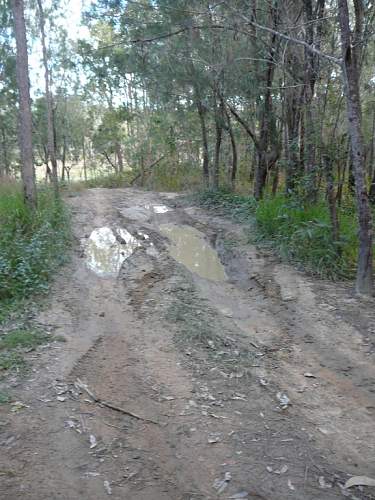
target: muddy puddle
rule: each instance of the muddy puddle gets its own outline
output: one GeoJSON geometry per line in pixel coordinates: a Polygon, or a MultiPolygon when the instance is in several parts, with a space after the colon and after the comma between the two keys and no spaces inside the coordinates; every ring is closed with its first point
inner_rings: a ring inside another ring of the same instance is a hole
{"type": "Polygon", "coordinates": [[[124,261],[131,256],[135,249],[140,246],[139,241],[126,230],[121,228],[117,228],[113,230],[109,227],[103,227],[94,230],[91,234],[86,244],[85,250],[86,262],[87,267],[99,276],[104,277],[116,277],[124,261]]]}
{"type": "Polygon", "coordinates": [[[125,217],[135,221],[142,222],[149,221],[152,217],[156,215],[160,215],[164,214],[173,210],[172,208],[165,205],[151,204],[148,204],[141,206],[123,207],[119,208],[120,213],[125,217]]]}
{"type": "Polygon", "coordinates": [[[145,208],[150,211],[151,211],[156,214],[163,214],[168,212],[172,210],[171,208],[165,205],[145,205],[145,208]]]}
{"type": "Polygon", "coordinates": [[[220,261],[216,252],[206,240],[201,232],[190,226],[184,225],[180,226],[172,224],[163,224],[159,226],[161,233],[168,237],[170,241],[169,250],[171,256],[190,270],[203,278],[218,281],[224,281],[227,277],[223,266],[220,261]]]}

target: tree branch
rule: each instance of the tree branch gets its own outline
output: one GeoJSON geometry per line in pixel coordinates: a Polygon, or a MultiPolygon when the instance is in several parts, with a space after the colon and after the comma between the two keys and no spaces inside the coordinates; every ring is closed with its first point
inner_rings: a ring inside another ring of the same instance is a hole
{"type": "Polygon", "coordinates": [[[229,109],[231,113],[235,118],[242,126],[253,141],[255,146],[258,151],[259,149],[259,143],[254,133],[250,128],[248,124],[244,121],[233,107],[227,102],[226,104],[229,109]]]}

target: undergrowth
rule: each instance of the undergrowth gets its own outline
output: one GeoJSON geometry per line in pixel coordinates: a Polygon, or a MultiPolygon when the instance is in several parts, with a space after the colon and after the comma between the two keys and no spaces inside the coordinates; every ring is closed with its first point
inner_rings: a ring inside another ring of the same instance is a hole
{"type": "Polygon", "coordinates": [[[5,312],[14,301],[28,298],[35,294],[45,293],[48,289],[50,279],[57,267],[65,262],[67,254],[66,250],[70,240],[69,221],[68,213],[61,201],[56,202],[51,191],[47,189],[40,189],[38,193],[38,208],[33,215],[24,204],[21,190],[19,184],[8,184],[0,187],[0,309],[5,312]]]}
{"type": "Polygon", "coordinates": [[[244,196],[224,191],[205,191],[195,196],[195,200],[201,205],[222,214],[232,217],[236,221],[249,225],[249,237],[254,242],[259,242],[270,247],[278,253],[284,260],[299,264],[305,270],[324,278],[335,279],[351,279],[355,272],[358,247],[357,226],[355,208],[350,202],[339,209],[340,229],[340,240],[335,243],[332,239],[332,234],[328,208],[324,200],[320,200],[316,205],[309,205],[300,200],[293,200],[283,195],[269,196],[257,203],[252,196],[244,196]]]}
{"type": "Polygon", "coordinates": [[[24,372],[27,367],[27,362],[25,358],[25,354],[36,349],[39,345],[44,345],[52,341],[60,341],[60,337],[52,336],[26,323],[21,328],[5,331],[0,335],[0,380],[4,374],[11,372],[24,372]]]}
{"type": "MultiPolygon", "coordinates": [[[[34,327],[29,318],[33,308],[33,298],[47,293],[54,271],[67,260],[67,248],[70,242],[70,223],[68,213],[62,201],[56,201],[50,189],[44,188],[38,190],[38,209],[33,213],[27,209],[23,201],[21,186],[13,181],[0,185],[0,322],[1,326],[0,341],[0,379],[11,372],[23,373],[28,366],[24,355],[38,346],[58,339],[34,327]]],[[[10,397],[2,390],[0,394],[0,405],[9,402],[10,397]]]]}

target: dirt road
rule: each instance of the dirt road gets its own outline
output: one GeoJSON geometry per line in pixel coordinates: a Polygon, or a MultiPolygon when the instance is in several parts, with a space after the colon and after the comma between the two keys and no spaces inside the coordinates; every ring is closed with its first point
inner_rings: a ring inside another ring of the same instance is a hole
{"type": "Polygon", "coordinates": [[[72,209],[75,245],[72,259],[57,278],[47,305],[35,321],[67,339],[65,343],[53,344],[32,354],[34,369],[25,380],[11,380],[18,397],[27,407],[12,413],[7,405],[0,409],[0,497],[7,500],[98,499],[164,500],[215,499],[224,498],[324,500],[343,498],[374,499],[375,488],[342,488],[346,480],[353,475],[375,476],[374,390],[375,320],[374,302],[354,299],[347,286],[315,281],[248,244],[242,227],[198,208],[181,204],[175,196],[140,191],[93,189],[68,198],[72,209]]]}

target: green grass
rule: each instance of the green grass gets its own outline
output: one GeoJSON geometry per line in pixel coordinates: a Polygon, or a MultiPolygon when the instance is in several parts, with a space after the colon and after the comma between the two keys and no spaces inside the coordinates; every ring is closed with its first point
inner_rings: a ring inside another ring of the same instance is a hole
{"type": "Polygon", "coordinates": [[[7,391],[1,390],[0,391],[0,405],[6,404],[10,403],[11,399],[11,397],[7,391]]]}
{"type": "Polygon", "coordinates": [[[57,267],[66,261],[68,247],[70,242],[69,219],[67,212],[62,202],[56,202],[51,191],[46,189],[39,189],[39,202],[37,211],[33,214],[28,211],[24,204],[21,190],[19,184],[8,184],[0,187],[0,310],[12,309],[15,301],[30,297],[33,295],[47,292],[50,280],[57,267]]]}
{"type": "Polygon", "coordinates": [[[8,350],[17,348],[34,349],[39,345],[47,342],[53,339],[52,337],[41,331],[33,329],[31,330],[27,330],[17,329],[0,336],[0,350],[4,349],[8,349],[8,350]]]}
{"type": "Polygon", "coordinates": [[[65,341],[65,337],[49,335],[42,331],[31,326],[28,328],[26,322],[24,328],[7,331],[0,335],[0,375],[3,375],[11,371],[26,371],[27,367],[27,363],[24,356],[27,352],[34,350],[40,345],[44,345],[52,341],[65,341]]]}
{"type": "Polygon", "coordinates": [[[125,172],[121,174],[113,174],[101,175],[88,180],[82,183],[86,188],[106,188],[110,189],[113,188],[117,188],[128,187],[131,181],[135,175],[133,172],[125,172]]]}
{"type": "Polygon", "coordinates": [[[66,261],[71,238],[69,217],[62,201],[55,201],[52,192],[45,188],[38,189],[38,209],[32,214],[24,204],[21,188],[18,183],[9,182],[0,186],[0,323],[2,327],[0,338],[0,377],[10,372],[25,372],[27,365],[24,354],[40,345],[56,339],[32,326],[28,317],[34,306],[32,302],[35,298],[47,292],[52,278],[58,267],[66,261]],[[14,324],[20,325],[15,330],[14,324]]]}
{"type": "Polygon", "coordinates": [[[26,366],[25,360],[21,354],[17,352],[12,352],[7,351],[3,352],[0,352],[0,376],[6,372],[13,371],[18,371],[25,370],[26,366]]]}
{"type": "Polygon", "coordinates": [[[349,202],[339,209],[340,229],[340,239],[337,243],[332,241],[330,220],[328,208],[324,200],[320,200],[316,205],[309,205],[299,200],[288,198],[283,195],[278,195],[274,197],[268,196],[258,203],[251,196],[243,196],[224,191],[207,191],[198,194],[195,198],[200,205],[212,209],[217,213],[228,215],[237,221],[251,226],[251,240],[267,245],[277,252],[284,260],[295,263],[307,271],[325,278],[334,279],[351,279],[355,272],[358,248],[357,227],[356,213],[353,204],[349,202]]]}

